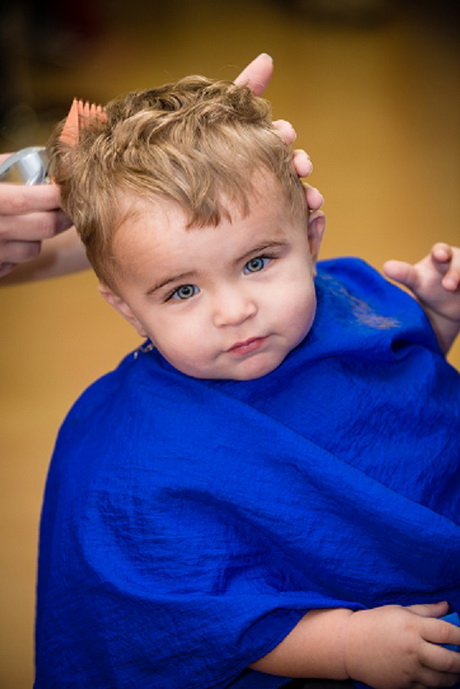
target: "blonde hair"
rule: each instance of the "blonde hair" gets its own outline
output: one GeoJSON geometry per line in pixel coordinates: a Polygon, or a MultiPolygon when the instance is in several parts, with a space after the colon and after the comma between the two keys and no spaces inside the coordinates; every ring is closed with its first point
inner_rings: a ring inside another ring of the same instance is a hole
{"type": "Polygon", "coordinates": [[[116,268],[111,249],[114,234],[127,218],[122,212],[120,198],[129,197],[161,199],[178,203],[188,218],[188,227],[217,225],[223,217],[231,218],[230,206],[235,203],[244,214],[248,212],[248,197],[254,192],[252,180],[256,172],[273,174],[285,192],[287,201],[295,212],[305,213],[305,200],[302,186],[293,168],[289,151],[272,126],[269,105],[265,100],[254,96],[247,87],[195,76],[156,89],[132,92],[110,102],[106,107],[107,122],[94,121],[81,130],[76,144],[71,147],[59,141],[62,124],[57,128],[49,145],[52,175],[61,188],[63,207],[72,219],[86,248],[88,257],[99,278],[112,287],[116,268]]]}

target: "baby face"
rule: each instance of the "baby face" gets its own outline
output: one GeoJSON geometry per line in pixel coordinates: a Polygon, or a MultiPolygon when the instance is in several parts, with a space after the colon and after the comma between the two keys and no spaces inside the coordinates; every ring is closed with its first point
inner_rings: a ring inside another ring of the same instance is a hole
{"type": "Polygon", "coordinates": [[[149,337],[166,360],[179,371],[196,378],[248,380],[264,376],[277,368],[291,350],[299,344],[309,331],[315,314],[314,263],[321,239],[314,230],[307,233],[307,218],[293,217],[275,180],[265,182],[263,194],[250,197],[250,214],[234,213],[232,221],[223,219],[218,226],[186,229],[187,218],[177,205],[165,201],[136,203],[135,211],[115,236],[113,248],[115,259],[122,269],[116,280],[117,294],[102,286],[102,295],[145,337],[149,337]]]}

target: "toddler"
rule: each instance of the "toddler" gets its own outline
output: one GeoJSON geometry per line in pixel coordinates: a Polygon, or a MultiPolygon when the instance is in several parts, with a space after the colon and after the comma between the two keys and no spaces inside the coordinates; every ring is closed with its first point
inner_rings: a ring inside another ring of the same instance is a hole
{"type": "Polygon", "coordinates": [[[324,215],[307,213],[304,194],[287,149],[271,125],[268,105],[243,86],[193,76],[155,90],[132,93],[108,104],[104,115],[81,130],[74,146],[57,132],[51,148],[55,179],[61,187],[64,208],[76,225],[105,298],[146,340],[113,371],[92,385],[75,404],[60,431],[48,478],[42,518],[37,610],[37,689],[139,689],[272,688],[297,685],[293,678],[351,679],[382,689],[410,686],[452,686],[460,680],[460,654],[441,646],[460,644],[460,629],[438,618],[460,607],[460,376],[443,357],[460,328],[459,251],[440,244],[416,266],[388,263],[387,273],[412,287],[421,304],[357,258],[317,261],[324,228],[324,215]]]}

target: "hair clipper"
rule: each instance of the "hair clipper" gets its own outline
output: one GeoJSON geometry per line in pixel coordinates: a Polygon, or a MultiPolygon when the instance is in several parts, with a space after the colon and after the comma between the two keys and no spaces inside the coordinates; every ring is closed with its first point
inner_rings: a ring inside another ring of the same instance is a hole
{"type": "Polygon", "coordinates": [[[0,182],[15,183],[29,185],[35,185],[49,182],[48,169],[48,162],[45,147],[39,146],[23,148],[22,149],[8,156],[0,165],[0,182]]]}

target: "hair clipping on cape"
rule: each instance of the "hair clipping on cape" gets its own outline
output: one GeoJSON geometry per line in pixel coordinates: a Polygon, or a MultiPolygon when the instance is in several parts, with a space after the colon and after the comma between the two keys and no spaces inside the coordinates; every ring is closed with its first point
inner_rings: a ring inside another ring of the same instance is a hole
{"type": "Polygon", "coordinates": [[[63,143],[71,147],[76,144],[80,130],[93,121],[107,122],[107,118],[105,110],[101,105],[91,104],[88,101],[84,102],[80,99],[74,99],[64,124],[59,140],[63,143]]]}

